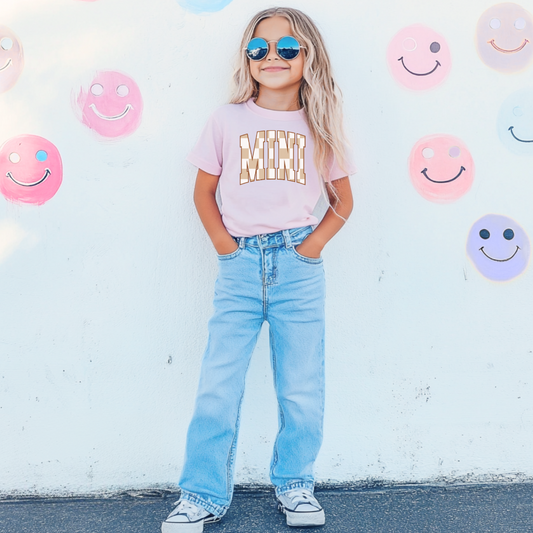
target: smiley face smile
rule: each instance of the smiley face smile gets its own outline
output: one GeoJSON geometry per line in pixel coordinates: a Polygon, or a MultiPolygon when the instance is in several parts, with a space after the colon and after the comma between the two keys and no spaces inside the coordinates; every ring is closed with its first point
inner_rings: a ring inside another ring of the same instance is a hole
{"type": "Polygon", "coordinates": [[[26,183],[18,181],[14,178],[11,172],[7,172],[6,175],[8,177],[15,183],[20,186],[27,187],[33,187],[38,185],[44,182],[51,174],[51,170],[47,168],[46,167],[44,176],[38,180],[34,182],[30,183],[26,183]]]}
{"type": "Polygon", "coordinates": [[[516,136],[513,131],[514,127],[512,126],[507,129],[511,132],[511,135],[518,141],[524,143],[533,143],[533,140],[524,140],[517,137],[516,136]]]}
{"type": "Polygon", "coordinates": [[[465,171],[466,171],[465,167],[461,166],[461,170],[460,171],[454,178],[447,180],[442,180],[442,181],[431,179],[427,174],[427,168],[424,168],[421,172],[425,177],[428,180],[434,183],[448,183],[452,182],[458,178],[460,177],[464,170],[465,171]]]}
{"type": "Polygon", "coordinates": [[[11,66],[12,62],[12,60],[13,59],[9,58],[6,64],[1,68],[0,67],[0,72],[5,70],[6,69],[10,66],[11,66]]]}
{"type": "Polygon", "coordinates": [[[417,76],[426,76],[431,74],[436,71],[437,68],[441,65],[437,59],[435,67],[430,71],[425,73],[416,73],[410,70],[406,67],[402,56],[397,60],[401,62],[405,70],[411,74],[417,76]]]}
{"type": "Polygon", "coordinates": [[[89,106],[98,117],[104,120],[113,121],[118,120],[126,116],[129,111],[133,108],[131,104],[127,104],[127,105],[123,113],[119,114],[120,115],[110,116],[102,115],[97,109],[95,105],[96,104],[90,104],[89,106]]]}
{"type": "Polygon", "coordinates": [[[510,260],[515,257],[515,256],[520,248],[518,247],[520,246],[516,246],[516,249],[512,256],[506,259],[498,259],[490,257],[484,250],[484,249],[483,245],[482,247],[478,249],[489,259],[493,261],[500,262],[505,262],[510,260]]]}
{"type": "Polygon", "coordinates": [[[492,39],[487,42],[493,47],[493,48],[499,52],[508,54],[513,53],[519,52],[520,51],[529,43],[529,39],[524,39],[524,40],[520,46],[514,49],[505,49],[501,48],[495,44],[495,39],[492,39]]]}

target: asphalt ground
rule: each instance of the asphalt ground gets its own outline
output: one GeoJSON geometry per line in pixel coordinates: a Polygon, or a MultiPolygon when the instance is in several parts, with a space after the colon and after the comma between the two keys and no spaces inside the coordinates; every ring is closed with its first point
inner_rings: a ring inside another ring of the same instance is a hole
{"type": "MultiPolygon", "coordinates": [[[[373,533],[533,533],[533,484],[527,483],[509,484],[430,486],[422,485],[367,489],[343,487],[316,488],[315,494],[326,511],[326,525],[316,529],[317,533],[337,533],[350,532],[373,533]]],[[[0,533],[160,533],[160,523],[172,508],[179,495],[168,491],[154,490],[150,491],[134,491],[103,498],[9,498],[0,500],[0,533]]],[[[285,523],[284,515],[278,512],[272,490],[264,488],[237,489],[230,510],[220,522],[204,526],[205,533],[309,533],[315,529],[289,528],[285,523]]]]}

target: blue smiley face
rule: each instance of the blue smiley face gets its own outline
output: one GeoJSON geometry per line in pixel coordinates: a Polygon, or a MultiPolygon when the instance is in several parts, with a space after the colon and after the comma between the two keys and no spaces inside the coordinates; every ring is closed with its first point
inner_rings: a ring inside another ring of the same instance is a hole
{"type": "Polygon", "coordinates": [[[524,88],[510,95],[503,103],[500,109],[497,122],[498,135],[503,144],[511,151],[516,154],[533,155],[533,88],[524,88]]]}
{"type": "Polygon", "coordinates": [[[177,0],[181,7],[187,11],[197,14],[220,11],[229,4],[233,0],[177,0]]]}

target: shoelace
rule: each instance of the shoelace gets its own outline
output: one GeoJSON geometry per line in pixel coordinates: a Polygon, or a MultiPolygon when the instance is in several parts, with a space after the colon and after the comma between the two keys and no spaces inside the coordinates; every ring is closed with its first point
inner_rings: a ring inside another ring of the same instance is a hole
{"type": "Polygon", "coordinates": [[[199,507],[191,503],[187,500],[175,501],[173,505],[178,505],[178,507],[175,514],[184,514],[188,517],[194,516],[198,514],[201,510],[199,507]]]}
{"type": "Polygon", "coordinates": [[[313,505],[312,499],[314,499],[313,495],[309,490],[305,489],[298,489],[287,493],[286,496],[290,498],[291,503],[309,503],[313,505]]]}

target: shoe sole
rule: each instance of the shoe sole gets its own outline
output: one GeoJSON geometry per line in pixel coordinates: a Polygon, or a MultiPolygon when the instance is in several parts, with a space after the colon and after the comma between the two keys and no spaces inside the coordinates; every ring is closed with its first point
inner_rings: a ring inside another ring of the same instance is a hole
{"type": "Polygon", "coordinates": [[[278,504],[279,511],[285,514],[287,525],[291,527],[313,527],[325,525],[325,514],[323,509],[315,512],[293,512],[286,509],[280,504],[278,504]]]}
{"type": "Polygon", "coordinates": [[[202,533],[204,521],[202,520],[198,522],[189,523],[169,522],[162,522],[161,529],[162,533],[202,533]]]}
{"type": "Polygon", "coordinates": [[[221,519],[217,517],[212,516],[209,518],[190,523],[170,522],[166,521],[162,522],[161,529],[162,533],[202,533],[204,523],[211,523],[216,522],[221,519]]]}

